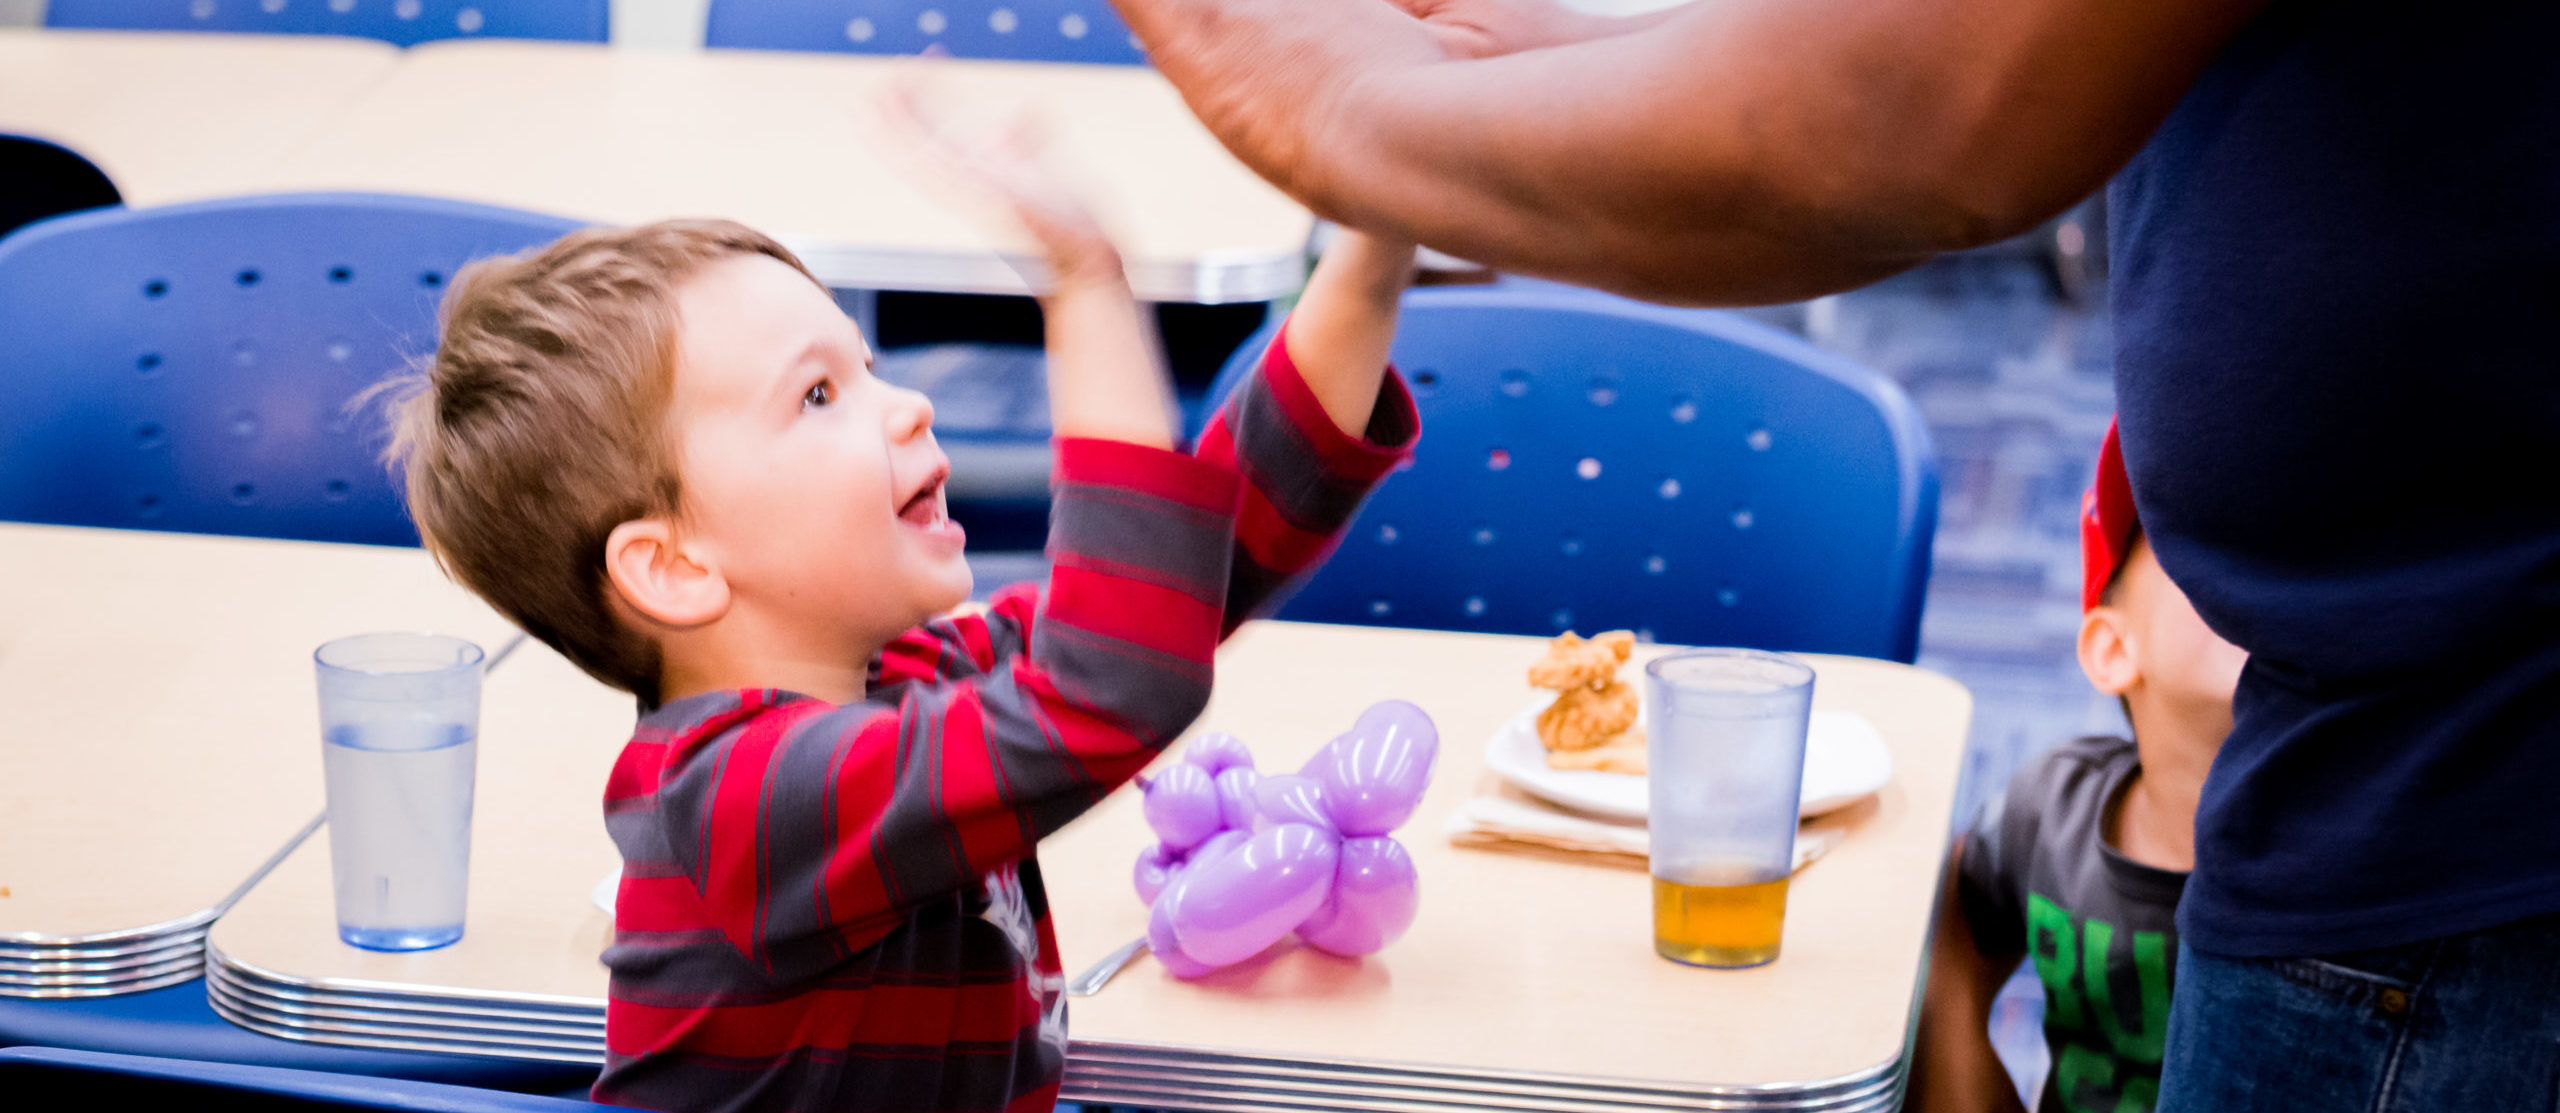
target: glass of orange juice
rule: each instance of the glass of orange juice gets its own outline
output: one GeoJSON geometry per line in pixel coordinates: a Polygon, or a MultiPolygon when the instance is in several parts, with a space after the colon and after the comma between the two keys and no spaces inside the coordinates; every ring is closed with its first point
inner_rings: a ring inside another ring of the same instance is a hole
{"type": "Polygon", "coordinates": [[[1778,958],[1797,823],[1814,674],[1809,665],[1785,655],[1738,649],[1703,649],[1667,655],[1647,664],[1644,694],[1648,728],[1649,829],[1656,952],[1671,961],[1698,966],[1733,968],[1762,965],[1778,958]]]}

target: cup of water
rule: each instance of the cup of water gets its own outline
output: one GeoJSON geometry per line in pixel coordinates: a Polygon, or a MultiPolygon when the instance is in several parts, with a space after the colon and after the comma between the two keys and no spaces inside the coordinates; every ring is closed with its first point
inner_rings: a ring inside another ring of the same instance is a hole
{"type": "Polygon", "coordinates": [[[1814,672],[1794,657],[1748,650],[1706,649],[1668,655],[1647,664],[1650,871],[1653,878],[1656,952],[1678,963],[1715,967],[1748,967],[1778,958],[1797,827],[1814,672]]]}
{"type": "Polygon", "coordinates": [[[423,633],[386,633],[342,637],[315,651],[327,797],[327,820],[339,935],[348,944],[380,952],[420,950],[452,944],[463,934],[483,651],[464,639],[423,633]]]}

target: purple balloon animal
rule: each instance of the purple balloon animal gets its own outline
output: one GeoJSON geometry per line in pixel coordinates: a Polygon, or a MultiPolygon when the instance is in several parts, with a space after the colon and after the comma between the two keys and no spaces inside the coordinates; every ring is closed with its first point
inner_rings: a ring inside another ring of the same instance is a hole
{"type": "Polygon", "coordinates": [[[1389,834],[1411,817],[1429,780],[1437,749],[1436,727],[1421,709],[1402,700],[1374,704],[1295,774],[1260,775],[1244,745],[1231,734],[1207,733],[1187,749],[1181,761],[1142,783],[1144,815],[1161,842],[1140,853],[1133,875],[1138,895],[1151,905],[1149,947],[1172,973],[1189,979],[1252,957],[1294,933],[1307,945],[1347,958],[1376,953],[1409,929],[1419,903],[1413,859],[1389,834]]]}

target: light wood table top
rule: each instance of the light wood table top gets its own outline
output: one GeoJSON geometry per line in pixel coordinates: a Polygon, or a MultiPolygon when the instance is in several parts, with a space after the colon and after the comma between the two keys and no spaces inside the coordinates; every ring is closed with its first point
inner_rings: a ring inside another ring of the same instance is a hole
{"type": "Polygon", "coordinates": [[[36,136],[70,147],[100,165],[131,205],[152,205],[255,191],[284,155],[307,141],[323,120],[342,110],[359,92],[391,73],[402,52],[385,42],[337,37],[0,29],[0,131],[36,136]]]}
{"type": "MultiPolygon", "coordinates": [[[[1294,949],[1264,967],[1185,984],[1151,961],[1135,962],[1098,994],[1071,1004],[1070,1035],[1080,1044],[1190,1045],[1283,1060],[1404,1064],[1490,1075],[1578,1076],[1719,1087],[1791,1084],[1849,1076],[1897,1061],[1903,1053],[1952,813],[1972,700],[1959,684],[1917,668],[1863,659],[1816,656],[1815,708],[1856,711],[1872,722],[1895,757],[1893,780],[1876,798],[1815,822],[1848,829],[1844,842],[1798,875],[1790,889],[1781,959],[1744,972],[1683,968],[1653,954],[1647,873],[1572,857],[1455,848],[1440,833],[1451,810],[1494,784],[1483,760],[1488,738],[1536,696],[1523,679],[1546,639],[1263,622],[1247,629],[1220,654],[1218,689],[1199,726],[1240,736],[1266,769],[1294,769],[1377,700],[1405,698],[1431,714],[1441,734],[1440,766],[1416,816],[1398,835],[1415,857],[1424,897],[1407,937],[1363,962],[1294,949]]],[[[1146,912],[1131,890],[1131,863],[1151,840],[1134,794],[1119,793],[1050,842],[1040,855],[1069,976],[1145,930],[1146,912]]]]}
{"type": "Polygon", "coordinates": [[[1086,181],[1097,212],[1116,231],[1141,298],[1190,302],[1265,301],[1299,287],[1312,217],[1226,154],[1158,74],[1138,67],[909,59],[751,51],[652,52],[580,44],[463,39],[415,46],[393,74],[352,101],[261,184],[268,189],[341,189],[423,193],[624,224],[681,216],[729,216],[785,240],[833,286],[1019,293],[1025,286],[1000,252],[1028,259],[1027,240],[990,236],[1007,218],[954,204],[966,192],[926,168],[877,121],[883,92],[896,75],[930,73],[935,97],[960,116],[1018,106],[1035,109],[1056,130],[1052,146],[1061,164],[1086,181]]]}
{"type": "MultiPolygon", "coordinates": [[[[1632,1080],[1678,1093],[1863,1078],[1859,1103],[1882,1101],[1904,1050],[1960,766],[1971,697],[1949,679],[1903,665],[1817,656],[1816,706],[1865,714],[1895,755],[1894,781],[1876,798],[1817,822],[1847,828],[1847,839],[1795,880],[1781,960],[1739,973],[1676,967],[1651,953],[1648,880],[1641,870],[1574,858],[1452,848],[1439,832],[1450,811],[1489,784],[1482,753],[1492,731],[1533,697],[1521,678],[1541,639],[1262,622],[1249,626],[1221,652],[1219,689],[1199,727],[1240,734],[1269,769],[1294,767],[1377,699],[1408,698],[1432,714],[1442,734],[1441,766],[1417,816],[1401,833],[1420,867],[1424,897],[1412,934],[1370,960],[1345,961],[1302,950],[1188,984],[1141,958],[1100,993],[1072,1003],[1069,1094],[1132,1101],[1155,1091],[1114,1076],[1137,1054],[1249,1061],[1266,1083],[1274,1063],[1319,1073],[1372,1064],[1462,1079],[1632,1080]]],[[[601,782],[633,719],[628,702],[531,645],[486,690],[470,912],[462,944],[412,955],[374,955],[338,944],[333,935],[324,847],[315,839],[253,891],[211,932],[217,965],[233,960],[282,986],[505,1006],[584,1003],[599,1017],[607,975],[596,959],[610,929],[587,895],[615,862],[599,820],[601,782]]],[[[1133,793],[1121,793],[1044,844],[1040,855],[1070,975],[1141,932],[1145,913],[1130,888],[1130,862],[1149,840],[1133,793]]]]}
{"type": "Polygon", "coordinates": [[[0,739],[0,942],[51,943],[166,924],[215,909],[322,811],[324,804],[313,651],[330,638],[365,631],[427,629],[469,638],[494,652],[515,632],[499,615],[444,579],[423,551],[0,523],[0,704],[10,716],[0,739]]]}

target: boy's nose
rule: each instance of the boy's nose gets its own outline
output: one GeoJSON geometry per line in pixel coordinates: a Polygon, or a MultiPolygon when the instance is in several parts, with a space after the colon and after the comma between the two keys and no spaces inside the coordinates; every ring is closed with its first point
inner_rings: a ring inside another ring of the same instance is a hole
{"type": "Polygon", "coordinates": [[[934,414],[933,404],[929,398],[921,392],[900,388],[890,408],[891,420],[890,433],[893,439],[901,441],[908,440],[924,434],[930,430],[934,414]]]}

